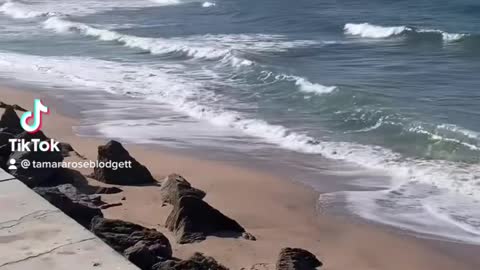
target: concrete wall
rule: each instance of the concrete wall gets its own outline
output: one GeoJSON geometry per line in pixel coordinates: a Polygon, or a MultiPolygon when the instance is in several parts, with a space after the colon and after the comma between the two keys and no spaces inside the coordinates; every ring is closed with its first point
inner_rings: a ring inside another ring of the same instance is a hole
{"type": "Polygon", "coordinates": [[[91,270],[138,270],[138,268],[112,249],[89,231],[84,228],[22,183],[0,169],[0,270],[15,270],[19,269],[26,270],[32,269],[39,270],[63,270],[68,269],[91,270]]]}

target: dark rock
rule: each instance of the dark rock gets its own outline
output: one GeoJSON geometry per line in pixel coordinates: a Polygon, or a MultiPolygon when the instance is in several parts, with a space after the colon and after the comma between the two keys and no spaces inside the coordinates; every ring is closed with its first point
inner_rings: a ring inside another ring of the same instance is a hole
{"type": "Polygon", "coordinates": [[[62,184],[64,185],[59,185],[56,187],[60,192],[64,194],[68,197],[73,201],[86,205],[93,208],[98,206],[105,205],[105,202],[102,201],[100,196],[98,195],[90,195],[84,194],[78,191],[78,189],[71,184],[62,184]]]}
{"type": "Polygon", "coordinates": [[[20,133],[15,136],[16,139],[22,139],[26,141],[30,141],[33,139],[38,139],[41,141],[47,141],[49,138],[43,133],[44,132],[40,130],[34,133],[30,133],[26,131],[24,131],[20,133]]]}
{"type": "Polygon", "coordinates": [[[256,241],[257,240],[255,236],[250,233],[246,232],[244,232],[243,234],[242,232],[242,237],[247,240],[254,241],[256,241]]]}
{"type": "Polygon", "coordinates": [[[120,206],[123,204],[121,203],[112,203],[108,204],[105,204],[100,206],[100,210],[101,208],[102,210],[114,207],[120,206]]]}
{"type": "Polygon", "coordinates": [[[91,227],[92,232],[118,252],[123,253],[128,249],[134,246],[141,241],[142,248],[138,247],[128,252],[131,256],[137,256],[143,247],[147,248],[157,259],[156,263],[162,259],[164,260],[172,257],[172,251],[171,246],[167,238],[160,232],[154,229],[146,228],[140,225],[120,220],[106,219],[97,217],[92,220],[91,227]]]}
{"type": "Polygon", "coordinates": [[[64,157],[68,157],[70,156],[70,152],[75,152],[75,151],[72,146],[68,143],[61,142],[60,144],[59,142],[59,147],[61,152],[64,157]]]}
{"type": "Polygon", "coordinates": [[[152,270],[227,270],[229,269],[217,262],[213,257],[205,256],[201,253],[197,252],[191,257],[187,260],[174,260],[176,259],[169,260],[155,264],[152,268],[152,270]]]}
{"type": "Polygon", "coordinates": [[[136,185],[152,183],[156,182],[146,167],[142,165],[132,157],[130,155],[128,151],[118,142],[112,140],[105,145],[98,147],[98,160],[104,162],[131,162],[131,168],[119,168],[116,170],[109,168],[95,168],[91,177],[105,183],[124,185],[136,185]]]}
{"type": "Polygon", "coordinates": [[[122,192],[123,192],[123,190],[117,187],[97,187],[97,190],[94,192],[97,194],[116,194],[122,192]]]}
{"type": "Polygon", "coordinates": [[[20,120],[13,107],[14,106],[7,105],[3,114],[0,119],[0,128],[4,129],[3,130],[3,131],[7,131],[11,133],[17,134],[23,131],[23,130],[20,124],[20,120]]]}
{"type": "Polygon", "coordinates": [[[27,110],[22,107],[16,104],[12,105],[9,105],[5,103],[0,101],[0,108],[5,108],[9,106],[13,107],[14,110],[26,112],[26,111],[27,110]]]}
{"type": "MultiPolygon", "coordinates": [[[[42,131],[39,131],[35,133],[29,133],[25,131],[22,132],[14,135],[14,136],[7,139],[7,143],[3,144],[0,139],[0,156],[6,157],[10,156],[12,152],[11,149],[11,145],[8,141],[8,139],[12,139],[11,138],[15,139],[24,140],[25,142],[29,142],[33,139],[39,139],[40,141],[44,141],[48,140],[48,139],[42,131]]],[[[5,135],[8,136],[10,135],[5,135]]]]}
{"type": "Polygon", "coordinates": [[[41,185],[46,185],[49,179],[54,178],[55,174],[61,170],[61,168],[55,167],[54,168],[53,164],[59,164],[59,162],[63,161],[63,156],[58,152],[51,152],[32,151],[28,152],[15,152],[10,155],[10,159],[14,159],[18,161],[28,160],[31,164],[27,169],[17,165],[17,170],[10,170],[10,173],[18,179],[25,183],[28,187],[35,187],[41,185]],[[48,162],[49,166],[53,166],[51,167],[33,168],[33,162],[48,162]]]}
{"type": "MultiPolygon", "coordinates": [[[[9,140],[14,138],[16,136],[13,134],[8,132],[0,131],[0,158],[1,156],[4,160],[5,161],[7,160],[11,153],[11,146],[9,140]]],[[[3,162],[1,165],[5,165],[3,162]]]]}
{"type": "Polygon", "coordinates": [[[190,183],[186,179],[179,175],[175,174],[171,174],[163,181],[161,186],[160,193],[163,202],[168,203],[173,205],[177,201],[178,201],[180,197],[188,195],[189,196],[196,197],[202,200],[205,196],[207,194],[203,191],[192,187],[190,183]]]}
{"type": "Polygon", "coordinates": [[[123,254],[130,261],[141,269],[150,270],[153,265],[163,258],[157,258],[154,252],[149,249],[148,242],[144,241],[139,241],[133,246],[126,249],[123,254]]]}
{"type": "Polygon", "coordinates": [[[182,196],[174,205],[174,207],[168,217],[166,222],[166,226],[169,230],[174,232],[178,243],[190,243],[203,240],[209,235],[228,233],[235,237],[242,235],[245,231],[245,229],[235,221],[224,215],[219,211],[214,208],[207,203],[197,197],[187,196],[182,196]]]}
{"type": "Polygon", "coordinates": [[[285,248],[281,250],[276,266],[276,270],[313,270],[324,265],[316,257],[316,256],[309,252],[303,249],[295,248],[285,248]]]}
{"type": "Polygon", "coordinates": [[[82,225],[88,228],[91,221],[95,216],[103,216],[100,210],[96,207],[94,202],[88,200],[88,195],[81,194],[76,191],[76,188],[69,184],[55,187],[41,187],[33,188],[36,192],[47,200],[53,205],[63,211],[63,212],[82,225]]]}

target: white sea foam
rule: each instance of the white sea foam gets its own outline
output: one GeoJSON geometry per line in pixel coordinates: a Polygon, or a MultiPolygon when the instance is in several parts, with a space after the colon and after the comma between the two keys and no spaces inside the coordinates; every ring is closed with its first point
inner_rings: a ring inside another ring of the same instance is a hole
{"type": "Polygon", "coordinates": [[[167,54],[180,53],[188,57],[200,59],[221,60],[224,62],[230,62],[234,67],[243,66],[249,66],[255,64],[250,60],[235,56],[235,51],[243,51],[247,50],[256,51],[271,51],[278,52],[301,46],[309,46],[316,43],[314,41],[302,40],[293,41],[285,40],[285,37],[277,35],[271,35],[255,34],[249,35],[245,34],[229,35],[200,35],[178,38],[157,38],[141,37],[119,33],[115,31],[93,27],[82,23],[74,22],[57,17],[52,17],[43,22],[44,28],[53,30],[59,33],[77,32],[83,35],[95,37],[102,41],[113,41],[118,42],[127,47],[141,49],[153,54],[167,54]]]}
{"type": "Polygon", "coordinates": [[[313,93],[319,95],[330,93],[336,90],[338,88],[335,86],[325,86],[320,84],[314,83],[311,82],[304,78],[294,76],[295,82],[295,84],[299,87],[300,91],[307,93],[313,93]]]}
{"type": "Polygon", "coordinates": [[[4,13],[4,14],[16,19],[25,19],[38,17],[45,16],[53,15],[54,14],[50,12],[46,12],[38,11],[32,9],[27,5],[19,3],[13,2],[7,2],[0,6],[0,12],[4,13]]]}
{"type": "MultiPolygon", "coordinates": [[[[319,154],[331,159],[342,160],[370,168],[383,171],[390,176],[395,186],[422,184],[443,191],[437,196],[451,196],[469,200],[480,199],[480,164],[464,164],[446,161],[434,161],[409,159],[385,148],[354,143],[319,140],[307,134],[293,131],[284,126],[271,124],[264,120],[255,118],[227,108],[232,106],[224,104],[223,97],[211,91],[205,81],[194,80],[189,76],[181,76],[179,72],[173,72],[177,67],[162,66],[161,68],[75,57],[61,58],[32,56],[7,53],[0,53],[0,68],[2,75],[31,81],[35,83],[62,85],[68,88],[83,88],[87,90],[101,90],[119,94],[133,93],[138,97],[168,105],[171,109],[220,127],[229,128],[260,139],[266,143],[289,150],[309,154],[319,154]]],[[[449,208],[454,201],[446,200],[443,208],[449,208]]]]}
{"type": "Polygon", "coordinates": [[[133,1],[127,0],[104,0],[100,1],[96,0],[86,0],[82,1],[70,0],[55,1],[47,0],[38,0],[33,2],[24,3],[12,1],[5,2],[0,8],[0,12],[3,12],[4,14],[16,19],[25,19],[39,17],[60,15],[84,15],[93,14],[98,12],[102,12],[118,8],[139,8],[159,6],[176,5],[183,3],[179,0],[160,0],[156,1],[140,0],[133,1]]]}
{"type": "Polygon", "coordinates": [[[311,82],[305,78],[298,76],[289,75],[285,74],[276,74],[270,71],[260,71],[260,75],[257,79],[267,84],[271,84],[282,81],[286,81],[293,82],[298,88],[301,92],[308,93],[312,93],[318,95],[322,95],[330,93],[338,89],[336,86],[327,86],[320,84],[311,82]]]}
{"type": "Polygon", "coordinates": [[[359,36],[364,38],[381,39],[397,36],[407,33],[433,33],[441,35],[443,41],[448,42],[453,42],[458,41],[466,37],[469,34],[455,33],[451,33],[445,32],[441,30],[435,29],[416,29],[412,27],[404,26],[383,26],[375,25],[367,23],[347,23],[344,27],[345,33],[351,35],[359,36]]]}
{"type": "Polygon", "coordinates": [[[385,38],[401,34],[410,29],[405,26],[398,26],[388,27],[375,25],[367,23],[353,24],[355,23],[347,23],[344,27],[345,33],[352,35],[360,36],[366,38],[385,38]]]}
{"type": "Polygon", "coordinates": [[[205,2],[202,4],[202,7],[207,8],[216,6],[216,3],[214,2],[207,2],[209,1],[205,2]]]}
{"type": "Polygon", "coordinates": [[[183,3],[179,0],[151,0],[152,2],[157,3],[161,5],[177,5],[183,3]]]}

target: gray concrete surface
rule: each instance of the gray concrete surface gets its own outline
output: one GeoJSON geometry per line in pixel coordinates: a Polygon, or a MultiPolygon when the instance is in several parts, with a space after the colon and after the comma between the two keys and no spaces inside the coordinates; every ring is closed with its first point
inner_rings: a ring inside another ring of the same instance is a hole
{"type": "Polygon", "coordinates": [[[0,168],[0,175],[4,181],[0,182],[0,270],[17,270],[21,269],[50,270],[78,269],[83,270],[138,270],[138,268],[112,249],[90,232],[57,209],[18,180],[9,180],[0,168]]]}

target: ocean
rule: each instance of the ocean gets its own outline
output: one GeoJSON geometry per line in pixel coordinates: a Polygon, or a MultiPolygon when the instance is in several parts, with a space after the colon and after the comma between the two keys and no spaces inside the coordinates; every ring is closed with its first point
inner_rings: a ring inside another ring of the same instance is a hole
{"type": "Polygon", "coordinates": [[[352,215],[412,232],[420,236],[476,244],[480,243],[480,3],[473,0],[446,1],[442,0],[344,0],[301,0],[297,1],[275,0],[212,0],[208,2],[189,0],[82,0],[0,1],[0,77],[5,81],[28,85],[60,96],[79,109],[83,124],[75,129],[78,134],[111,137],[124,141],[187,150],[209,149],[209,154],[226,159],[241,155],[248,156],[253,165],[258,160],[267,160],[285,169],[304,171],[302,181],[321,191],[320,204],[339,205],[352,215]],[[326,189],[325,182],[336,187],[326,189]]]}

